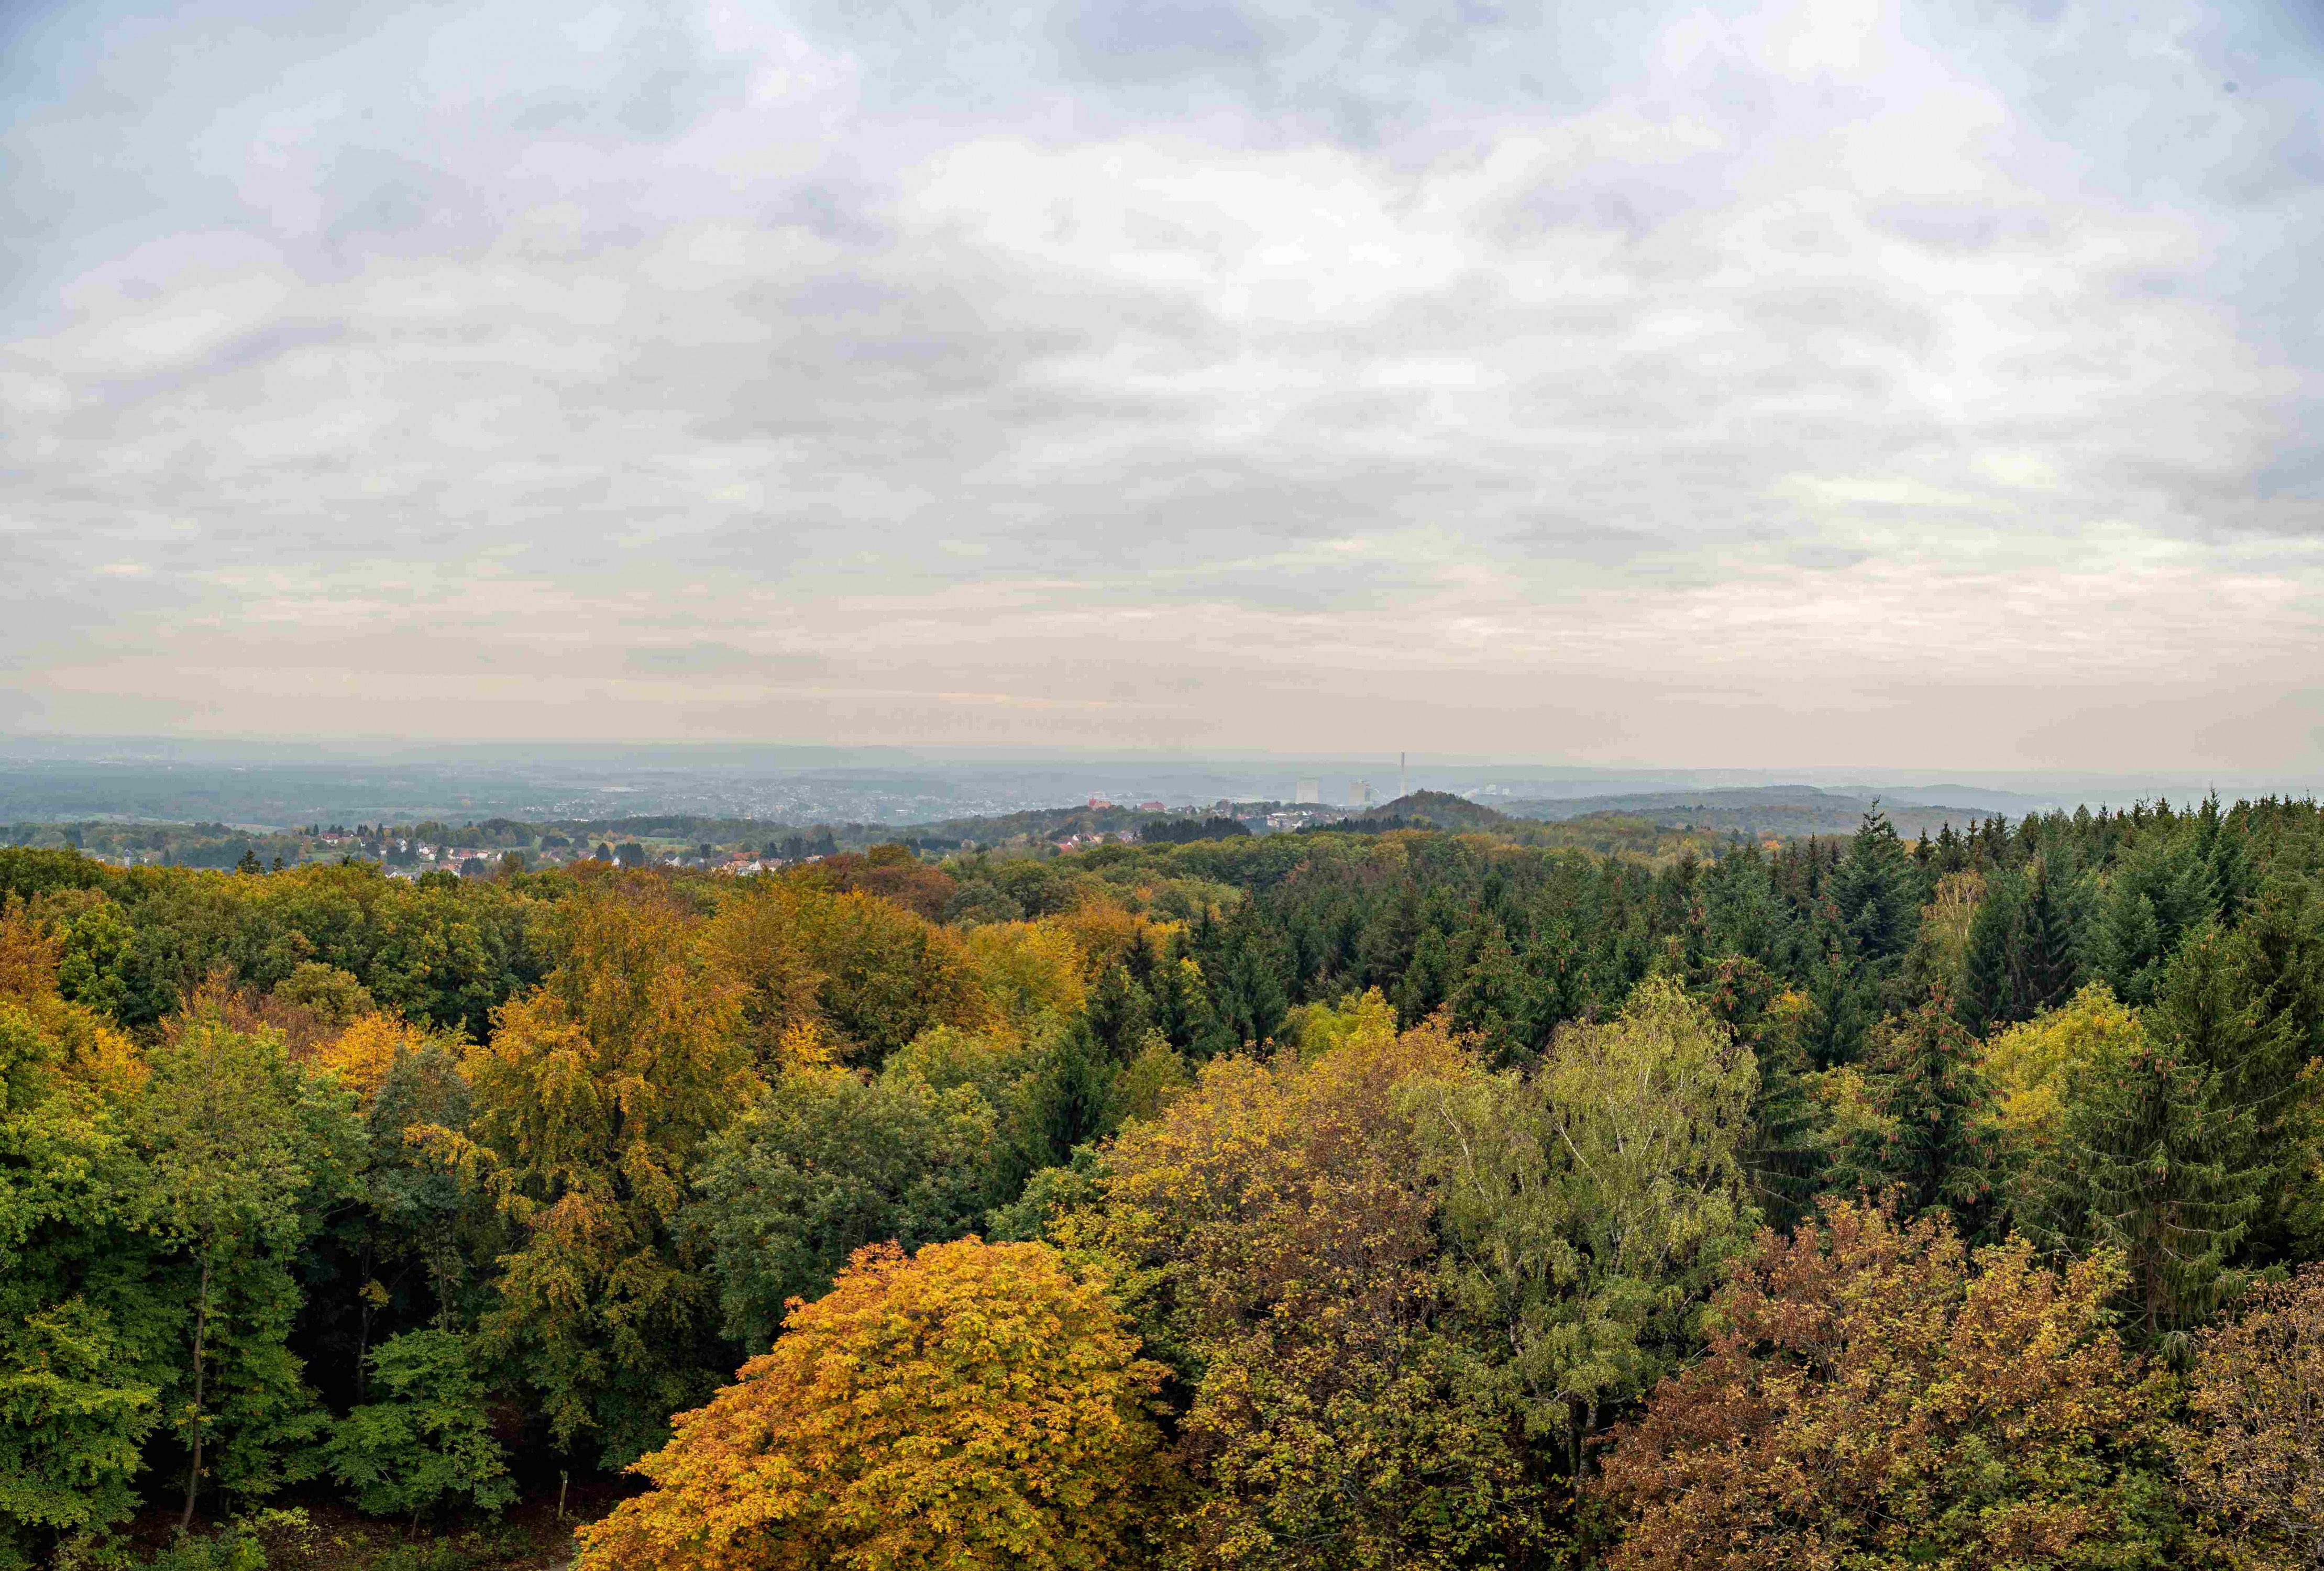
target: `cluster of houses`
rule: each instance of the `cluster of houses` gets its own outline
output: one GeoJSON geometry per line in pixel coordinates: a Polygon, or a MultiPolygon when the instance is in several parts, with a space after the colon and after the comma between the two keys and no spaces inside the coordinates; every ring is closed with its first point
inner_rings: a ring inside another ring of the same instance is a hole
{"type": "Polygon", "coordinates": [[[1093,831],[1065,836],[1051,842],[1061,851],[1087,848],[1109,842],[1133,843],[1138,840],[1138,831],[1126,829],[1110,831],[1093,831]]]}

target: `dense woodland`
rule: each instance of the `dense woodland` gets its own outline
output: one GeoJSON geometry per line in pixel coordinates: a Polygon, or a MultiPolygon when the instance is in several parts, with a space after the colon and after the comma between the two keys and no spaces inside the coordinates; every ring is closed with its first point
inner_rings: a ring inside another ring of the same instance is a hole
{"type": "Polygon", "coordinates": [[[370,865],[114,869],[63,850],[0,851],[0,1565],[230,1564],[217,1524],[274,1505],[330,1499],[408,1527],[478,1520],[576,1477],[627,1480],[621,1503],[578,1535],[590,1568],[1081,1568],[2324,1566],[2324,820],[2310,802],[2035,816],[1907,842],[1876,814],[1853,836],[1645,859],[1425,829],[1218,838],[1036,859],[876,850],[749,878],[610,866],[392,880],[370,865]]]}

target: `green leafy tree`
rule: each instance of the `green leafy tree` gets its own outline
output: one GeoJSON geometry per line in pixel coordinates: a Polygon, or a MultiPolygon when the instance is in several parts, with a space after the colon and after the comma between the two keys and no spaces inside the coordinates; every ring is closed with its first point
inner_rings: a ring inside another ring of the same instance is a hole
{"type": "Polygon", "coordinates": [[[0,1329],[0,1567],[31,1567],[60,1539],[107,1527],[132,1515],[139,1502],[131,1482],[141,1469],[143,1443],[159,1421],[157,1387],[138,1375],[139,1358],[104,1310],[78,1298],[32,1313],[0,1329]]]}
{"type": "Polygon", "coordinates": [[[908,1250],[964,1236],[992,1199],[990,1153],[996,1120],[993,1108],[970,1086],[940,1091],[911,1075],[890,1073],[875,1081],[844,1070],[792,1070],[709,1143],[702,1161],[700,1222],[712,1244],[712,1267],[720,1282],[726,1332],[753,1349],[770,1345],[792,1298],[819,1298],[855,1251],[870,1243],[896,1242],[908,1250]]]}
{"type": "Polygon", "coordinates": [[[65,930],[58,972],[58,988],[62,998],[85,1005],[101,1014],[118,1016],[129,995],[128,968],[135,934],[133,927],[110,901],[94,906],[71,921],[65,930]]]}
{"type": "Polygon", "coordinates": [[[181,1526],[190,1526],[204,1479],[212,1478],[231,1495],[256,1499],[314,1474],[312,1443],[327,1424],[288,1344],[300,1300],[294,1268],[298,1250],[315,1229],[320,1204],[343,1190],[361,1138],[349,1098],[327,1082],[316,1082],[289,1060],[279,1036],[235,1032],[215,1013],[197,1016],[148,1053],[152,1076],[128,1111],[128,1136],[144,1168],[134,1218],[165,1252],[166,1267],[181,1285],[186,1308],[170,1423],[187,1455],[181,1526]]]}
{"type": "Polygon", "coordinates": [[[159,1392],[166,1374],[155,1352],[166,1340],[171,1306],[149,1281],[149,1250],[123,1226],[126,1192],[136,1189],[137,1166],[120,1136],[117,1105],[137,1072],[125,1043],[103,1028],[87,1008],[65,1003],[54,991],[56,949],[18,912],[0,912],[0,1568],[40,1564],[77,1536],[102,1531],[134,1511],[143,1443],[159,1421],[159,1392]]]}
{"type": "Polygon", "coordinates": [[[406,1137],[415,1128],[464,1135],[469,1127],[471,1096],[455,1043],[371,1015],[327,1050],[321,1060],[347,1083],[368,1087],[361,1115],[367,1133],[364,1158],[351,1184],[353,1204],[336,1208],[308,1261],[303,1330],[316,1374],[340,1404],[368,1400],[372,1353],[383,1337],[426,1324],[441,1330],[469,1324],[488,1307],[490,1264],[510,1242],[505,1223],[487,1202],[406,1137]]]}
{"type": "Polygon", "coordinates": [[[1585,1447],[1607,1419],[1678,1364],[1696,1343],[1696,1322],[1731,1256],[1747,1247],[1756,1222],[1741,1159],[1758,1077],[1753,1055],[1673,978],[1644,980],[1618,1020],[1562,1031],[1536,1074],[1423,1082],[1411,1096],[1445,1247],[1439,1274],[1444,1298],[1472,1332],[1476,1380],[1536,1444],[1551,1448],[1570,1478],[1582,1472],[1585,1447]]]}
{"type": "Polygon", "coordinates": [[[328,1468],[362,1510],[373,1515],[416,1517],[462,1502],[482,1511],[497,1511],[516,1498],[502,1447],[492,1431],[487,1387],[476,1373],[469,1340],[447,1330],[423,1329],[406,1333],[382,1343],[370,1355],[375,1400],[353,1409],[335,1428],[323,1454],[328,1468]]]}

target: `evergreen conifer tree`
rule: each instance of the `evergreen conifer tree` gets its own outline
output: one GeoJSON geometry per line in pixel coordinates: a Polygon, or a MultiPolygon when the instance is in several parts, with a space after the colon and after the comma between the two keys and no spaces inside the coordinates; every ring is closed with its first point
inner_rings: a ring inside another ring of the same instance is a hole
{"type": "Polygon", "coordinates": [[[2027,872],[2011,969],[2014,997],[2011,1018],[2027,1020],[2043,1010],[2058,1006],[2072,996],[2080,978],[2079,946],[2066,892],[2060,888],[2043,857],[2036,857],[2027,872]]]}
{"type": "Polygon", "coordinates": [[[2250,1119],[2217,1107],[2213,1077],[2151,1035],[2129,1052],[2087,1065],[2070,1089],[2057,1167],[2044,1177],[2041,1208],[2050,1241],[2078,1252],[2098,1246],[2120,1251],[2129,1268],[2130,1322],[2149,1341],[2176,1334],[2207,1316],[2230,1291],[2227,1263],[2248,1227],[2258,1199],[2258,1175],[2235,1160],[2248,1140],[2250,1119]]]}
{"type": "Polygon", "coordinates": [[[2126,884],[2116,884],[2106,896],[2093,940],[2093,968],[2118,998],[2135,1006],[2151,1001],[2163,956],[2162,928],[2153,899],[2145,893],[2126,884]]]}
{"type": "Polygon", "coordinates": [[[1978,1064],[1978,1043],[1959,1023],[1940,988],[1908,1015],[1889,1017],[1874,1032],[1863,1063],[1869,1098],[1886,1132],[1877,1165],[1900,1190],[1908,1212],[1947,1209],[1961,1234],[1973,1237],[1990,1230],[2001,1193],[2000,1134],[1993,1117],[1993,1090],[1978,1064]]]}
{"type": "Polygon", "coordinates": [[[1522,1032],[1526,977],[1500,922],[1487,916],[1472,946],[1473,957],[1451,1001],[1455,1028],[1479,1035],[1486,1060],[1499,1068],[1527,1055],[1530,1047],[1522,1032]]]}
{"type": "Polygon", "coordinates": [[[2269,1076],[2282,1073],[2282,1030],[2239,997],[2224,936],[2209,928],[2189,942],[2170,964],[2155,1003],[2142,1014],[2138,1035],[2074,1067],[2065,1086],[2062,1136],[2056,1156],[2034,1178],[2035,1225],[2052,1244],[2079,1251],[2102,1246],[2121,1251],[2130,1270],[2130,1315],[2141,1336],[2152,1341],[2174,1337],[2202,1319],[2233,1293],[2240,1279],[2236,1270],[2272,1172],[2259,1137],[2269,1076]]]}
{"type": "Polygon", "coordinates": [[[1956,1006],[1957,1018],[1970,1031],[1981,1035],[2008,1019],[2015,1002],[2012,966],[2021,896],[2016,879],[1997,872],[1987,878],[1986,892],[1971,922],[1965,960],[1963,993],[1956,1006]]]}
{"type": "Polygon", "coordinates": [[[1877,803],[1866,813],[1847,857],[1833,874],[1830,890],[1858,960],[1876,966],[1886,963],[1910,946],[1924,894],[1919,870],[1877,803]]]}
{"type": "Polygon", "coordinates": [[[1432,925],[1423,932],[1409,966],[1397,985],[1392,999],[1397,1007],[1400,1024],[1406,1029],[1418,1024],[1448,1000],[1462,974],[1452,943],[1441,930],[1432,925]]]}

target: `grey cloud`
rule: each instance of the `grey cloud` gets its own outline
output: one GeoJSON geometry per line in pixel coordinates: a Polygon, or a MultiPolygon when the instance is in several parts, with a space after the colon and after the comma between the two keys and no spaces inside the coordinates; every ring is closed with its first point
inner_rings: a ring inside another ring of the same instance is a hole
{"type": "MultiPolygon", "coordinates": [[[[1393,7],[1361,38],[1344,12],[1224,6],[1202,14],[1136,7],[1056,9],[1007,35],[965,7],[907,40],[860,10],[817,23],[828,59],[789,39],[721,59],[695,34],[601,60],[575,45],[478,116],[443,94],[394,125],[325,116],[249,196],[248,225],[281,256],[284,299],[158,367],[105,370],[95,335],[132,304],[31,311],[0,344],[0,494],[64,612],[26,616],[0,591],[0,659],[167,697],[169,651],[250,706],[265,683],[379,678],[381,703],[490,730],[528,712],[466,672],[574,692],[621,677],[816,691],[634,711],[641,723],[1047,738],[1269,737],[1292,694],[1303,725],[1373,724],[1474,726],[1490,746],[1530,725],[1601,749],[1630,735],[1742,746],[1802,683],[1892,660],[1903,617],[1976,659],[2029,664],[2052,630],[2105,627],[2112,642],[2311,676],[2314,481],[2299,424],[2316,357],[2216,308],[2233,271],[2236,306],[2297,308],[2264,253],[2301,224],[2238,232],[2196,206],[2128,209],[2030,131],[1927,151],[1961,164],[1923,195],[1852,187],[1847,137],[1886,122],[1860,90],[1784,76],[1729,39],[1683,71],[1602,43],[1523,87],[1571,20],[1393,7]],[[977,109],[928,78],[1027,45],[1057,54],[1018,62],[977,109]],[[1340,146],[1352,102],[1376,110],[1360,155],[1340,146]],[[1492,171],[1500,149],[1538,144],[1533,174],[1492,171]],[[944,160],[1013,148],[944,188],[944,160]],[[2072,598],[2090,568],[2129,609],[2072,598]],[[1073,161],[1084,142],[1120,154],[1120,174],[1073,161]],[[2280,546],[2259,567],[2230,552],[2262,532],[2280,546]],[[1206,674],[1199,697],[1151,684],[1173,671],[1206,674]],[[751,655],[770,635],[829,657],[751,655]],[[1453,673],[1476,701],[1429,709],[1453,673]],[[1733,713],[1700,694],[1713,658],[1733,713]],[[1074,223],[1011,227],[1043,203],[1074,223]]],[[[164,234],[133,271],[156,324],[216,310],[164,234]]],[[[1896,103],[1944,87],[1948,58],[1907,56],[1896,103]]],[[[1976,740],[1973,705],[1935,709],[1976,740]]]]}

